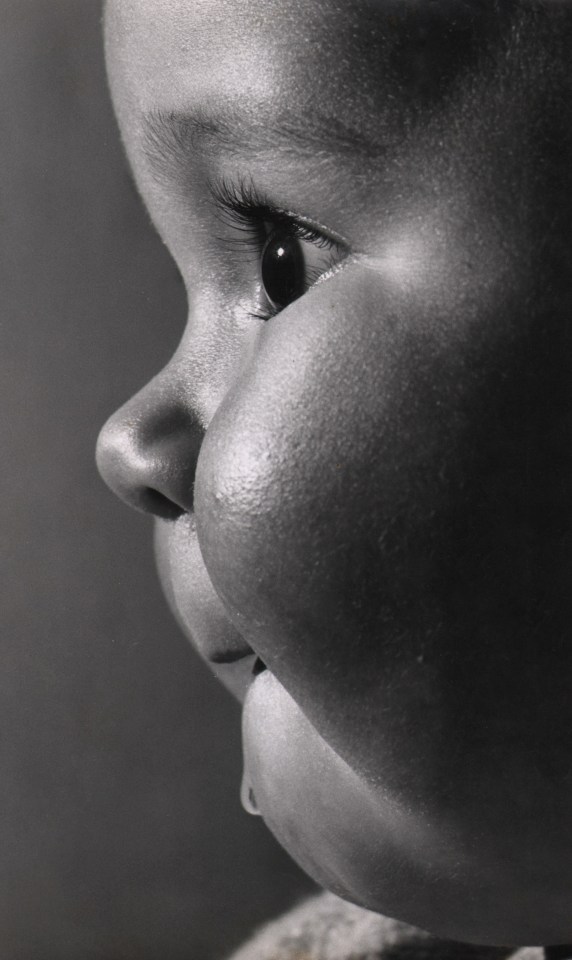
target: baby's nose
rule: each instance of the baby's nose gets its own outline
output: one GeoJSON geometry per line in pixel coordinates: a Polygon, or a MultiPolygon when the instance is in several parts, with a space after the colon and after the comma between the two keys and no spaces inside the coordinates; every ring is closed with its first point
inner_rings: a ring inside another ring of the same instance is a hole
{"type": "Polygon", "coordinates": [[[98,467],[103,478],[114,493],[134,508],[167,519],[174,519],[183,513],[192,511],[196,463],[204,431],[199,424],[198,419],[179,391],[175,389],[163,371],[114,414],[110,417],[99,435],[96,454],[98,467]]]}

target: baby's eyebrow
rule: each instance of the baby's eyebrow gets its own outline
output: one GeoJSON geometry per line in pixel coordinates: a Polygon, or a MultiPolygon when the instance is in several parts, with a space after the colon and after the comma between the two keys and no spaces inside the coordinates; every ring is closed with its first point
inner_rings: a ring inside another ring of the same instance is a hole
{"type": "Polygon", "coordinates": [[[198,152],[215,151],[248,157],[269,152],[302,156],[318,152],[336,157],[343,155],[365,159],[378,159],[385,152],[383,143],[372,137],[372,125],[359,120],[326,114],[313,105],[308,111],[254,109],[244,110],[243,105],[239,111],[230,104],[213,110],[198,107],[189,112],[157,108],[145,114],[142,121],[142,147],[155,172],[164,175],[173,172],[173,164],[187,163],[198,152]]]}

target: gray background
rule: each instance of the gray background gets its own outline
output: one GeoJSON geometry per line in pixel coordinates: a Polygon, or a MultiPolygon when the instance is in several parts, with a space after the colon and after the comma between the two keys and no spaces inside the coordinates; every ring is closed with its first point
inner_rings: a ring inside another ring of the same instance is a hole
{"type": "Polygon", "coordinates": [[[238,709],[207,673],[174,626],[158,588],[152,564],[150,523],[115,502],[94,471],[93,448],[98,428],[110,412],[167,360],[183,328],[184,294],[166,252],[152,230],[126,173],[103,76],[99,0],[3,0],[0,6],[0,484],[2,509],[0,519],[0,954],[3,960],[177,960],[221,957],[259,922],[284,907],[309,886],[261,825],[239,807],[240,755],[238,709]]]}

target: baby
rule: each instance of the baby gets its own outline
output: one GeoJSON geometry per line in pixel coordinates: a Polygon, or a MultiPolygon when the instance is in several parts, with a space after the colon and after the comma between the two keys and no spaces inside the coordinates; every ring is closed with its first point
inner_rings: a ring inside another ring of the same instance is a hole
{"type": "MultiPolygon", "coordinates": [[[[172,609],[195,648],[243,702],[244,773],[242,799],[318,883],[351,903],[346,917],[391,940],[398,928],[356,908],[366,908],[446,938],[475,944],[552,945],[572,940],[572,328],[572,1],[550,0],[108,0],[105,21],[108,72],[120,128],[139,190],[187,285],[188,325],[171,363],[106,423],[97,448],[100,468],[110,487],[130,505],[155,515],[159,574],[172,609]]],[[[327,896],[304,910],[319,926],[334,900],[327,896]]],[[[366,955],[358,934],[342,957],[366,955]]]]}

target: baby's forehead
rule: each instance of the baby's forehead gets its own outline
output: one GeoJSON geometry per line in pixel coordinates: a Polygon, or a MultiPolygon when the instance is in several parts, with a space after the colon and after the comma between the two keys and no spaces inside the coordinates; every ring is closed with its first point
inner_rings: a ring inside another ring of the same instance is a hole
{"type": "Polygon", "coordinates": [[[468,52],[489,29],[487,7],[454,0],[423,1],[403,0],[319,0],[210,0],[192,3],[187,0],[109,0],[106,15],[108,60],[112,74],[123,74],[122,84],[131,95],[132,105],[148,111],[157,106],[185,109],[191,99],[205,104],[213,99],[243,101],[245,108],[261,100],[281,111],[303,111],[309,103],[321,114],[334,114],[340,121],[360,118],[365,125],[378,127],[389,119],[403,117],[407,104],[430,99],[467,66],[468,52]]]}
{"type": "Polygon", "coordinates": [[[559,19],[571,11],[569,0],[547,0],[544,6],[508,2],[500,8],[490,0],[352,0],[201,0],[109,0],[107,20],[108,63],[118,111],[128,145],[140,141],[145,117],[175,117],[174,136],[189,132],[189,117],[202,134],[216,131],[224,151],[231,157],[237,141],[239,152],[254,173],[257,156],[264,170],[276,169],[281,157],[324,159],[324,174],[338,162],[361,177],[389,177],[386,193],[395,192],[401,181],[415,183],[421,191],[442,166],[462,177],[476,151],[493,167],[503,151],[488,148],[499,130],[510,134],[511,150],[526,136],[526,117],[538,112],[539,88],[557,82],[565,62],[559,19]]]}
{"type": "MultiPolygon", "coordinates": [[[[191,88],[193,93],[206,97],[217,85],[222,96],[273,99],[297,106],[309,102],[334,107],[338,116],[358,110],[378,124],[387,116],[404,117],[409,107],[413,110],[444,96],[460,77],[483,68],[483,47],[489,53],[504,42],[514,25],[515,11],[527,8],[509,1],[500,6],[490,0],[341,0],[203,0],[109,0],[107,7],[107,32],[110,61],[117,53],[138,89],[137,100],[145,99],[145,88],[160,98],[162,93],[185,97],[191,88]]],[[[552,0],[552,8],[570,7],[570,3],[552,0]]]]}

